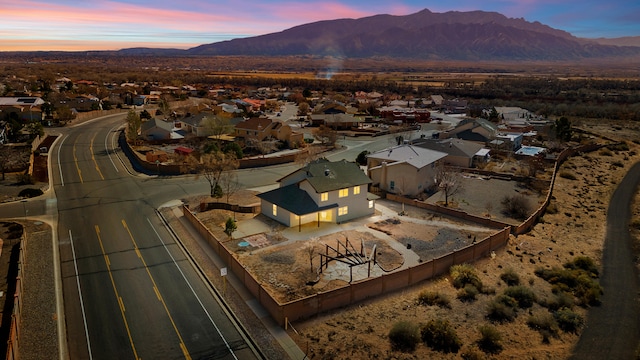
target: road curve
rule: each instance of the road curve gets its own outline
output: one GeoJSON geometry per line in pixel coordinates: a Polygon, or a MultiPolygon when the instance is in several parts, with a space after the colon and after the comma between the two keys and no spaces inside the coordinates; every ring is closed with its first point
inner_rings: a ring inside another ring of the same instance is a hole
{"type": "Polygon", "coordinates": [[[640,180],[640,163],[636,163],[631,168],[614,192],[609,205],[607,216],[607,224],[602,262],[603,271],[600,282],[604,290],[602,298],[602,305],[589,310],[586,326],[573,352],[572,359],[634,359],[640,338],[640,308],[638,301],[639,278],[635,267],[631,245],[631,239],[628,227],[631,214],[631,205],[640,180]]]}

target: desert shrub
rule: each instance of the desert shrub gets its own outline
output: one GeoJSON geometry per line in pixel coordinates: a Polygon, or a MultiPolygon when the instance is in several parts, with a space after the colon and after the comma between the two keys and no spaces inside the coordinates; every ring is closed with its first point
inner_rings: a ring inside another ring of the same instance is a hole
{"type": "Polygon", "coordinates": [[[631,222],[630,226],[638,230],[640,230],[640,219],[636,219],[631,222]]]}
{"type": "Polygon", "coordinates": [[[457,296],[458,299],[464,302],[470,302],[475,301],[477,296],[479,292],[477,288],[470,284],[468,284],[458,291],[457,296]]]}
{"type": "Polygon", "coordinates": [[[527,324],[530,328],[539,332],[543,337],[543,342],[548,344],[551,337],[558,338],[559,327],[557,322],[555,318],[551,314],[545,313],[547,314],[539,314],[530,316],[527,320],[527,324]]]}
{"type": "Polygon", "coordinates": [[[468,264],[462,264],[458,265],[451,266],[450,270],[450,274],[454,287],[458,289],[464,288],[468,284],[476,287],[481,292],[483,285],[477,274],[475,269],[472,265],[468,264]]]}
{"type": "Polygon", "coordinates": [[[522,220],[526,219],[531,211],[529,201],[522,194],[516,194],[518,195],[506,196],[500,201],[503,207],[502,211],[504,215],[511,217],[515,219],[522,220]]]}
{"type": "Polygon", "coordinates": [[[608,145],[607,148],[614,151],[627,151],[629,150],[629,146],[626,142],[622,142],[617,144],[608,145]]]}
{"type": "Polygon", "coordinates": [[[567,269],[580,269],[586,271],[590,276],[595,278],[599,276],[599,271],[594,261],[590,257],[584,256],[579,256],[570,261],[563,265],[567,269]]]}
{"type": "Polygon", "coordinates": [[[505,289],[504,294],[506,296],[508,296],[516,300],[519,307],[522,308],[531,308],[536,300],[536,297],[533,291],[529,288],[525,286],[519,285],[505,289]]]}
{"type": "Polygon", "coordinates": [[[501,335],[496,328],[490,325],[484,325],[479,327],[479,329],[481,336],[477,341],[478,346],[483,352],[491,354],[496,354],[502,351],[503,347],[501,343],[502,338],[501,335]]]}
{"type": "Polygon", "coordinates": [[[607,148],[601,148],[599,152],[599,155],[604,156],[613,156],[613,154],[611,150],[607,148]]]}
{"type": "Polygon", "coordinates": [[[25,173],[21,173],[16,176],[16,180],[18,185],[32,185],[36,183],[35,179],[32,175],[27,172],[25,173]]]}
{"type": "Polygon", "coordinates": [[[560,291],[554,295],[553,299],[540,304],[552,311],[556,311],[562,308],[572,308],[574,305],[574,300],[573,295],[560,291]]]}
{"type": "Polygon", "coordinates": [[[427,291],[422,291],[418,296],[418,304],[423,305],[427,305],[432,306],[436,305],[442,308],[451,308],[450,299],[445,295],[437,292],[427,291]]]}
{"type": "Polygon", "coordinates": [[[487,311],[487,318],[492,321],[501,323],[513,321],[516,315],[516,308],[517,304],[516,300],[510,297],[503,295],[499,295],[493,300],[488,304],[487,311]]]}
{"type": "Polygon", "coordinates": [[[388,337],[393,349],[404,352],[413,352],[420,340],[419,331],[419,327],[415,324],[409,321],[400,321],[395,323],[389,332],[388,337]]]}
{"type": "Polygon", "coordinates": [[[20,197],[26,198],[30,198],[42,195],[43,193],[44,192],[40,189],[28,188],[21,190],[18,195],[20,197]]]}
{"type": "Polygon", "coordinates": [[[556,214],[558,211],[557,204],[554,202],[550,202],[548,206],[546,207],[545,212],[545,213],[550,214],[556,214]]]}
{"type": "Polygon", "coordinates": [[[566,170],[560,171],[558,175],[563,178],[571,180],[576,180],[576,178],[575,174],[566,170]]]}
{"type": "Polygon", "coordinates": [[[483,360],[485,357],[479,352],[474,348],[467,348],[467,349],[463,351],[460,355],[463,360],[483,360]]]}
{"type": "Polygon", "coordinates": [[[425,344],[434,350],[446,353],[457,353],[462,345],[462,343],[455,330],[451,325],[448,320],[435,319],[428,322],[426,325],[421,328],[421,339],[425,344]]]}
{"type": "Polygon", "coordinates": [[[624,163],[621,161],[615,161],[610,164],[614,167],[620,167],[620,168],[624,167],[624,163]]]}
{"type": "Polygon", "coordinates": [[[515,286],[520,284],[520,279],[518,274],[512,269],[506,269],[500,276],[501,280],[506,284],[509,286],[515,286]]]}
{"type": "Polygon", "coordinates": [[[582,306],[592,306],[600,304],[600,297],[603,293],[602,288],[596,279],[598,271],[591,259],[587,257],[578,257],[572,261],[565,264],[563,269],[555,267],[550,269],[537,268],[533,273],[552,284],[552,291],[555,293],[565,292],[570,293],[578,299],[578,303],[582,306]]]}
{"type": "Polygon", "coordinates": [[[554,317],[558,324],[559,328],[566,332],[575,333],[583,326],[584,322],[583,317],[572,310],[568,308],[562,308],[554,313],[554,317]]]}

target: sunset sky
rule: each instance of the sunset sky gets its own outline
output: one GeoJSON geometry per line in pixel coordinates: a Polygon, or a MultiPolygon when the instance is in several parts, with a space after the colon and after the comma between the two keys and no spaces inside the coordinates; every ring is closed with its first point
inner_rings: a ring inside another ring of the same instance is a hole
{"type": "Polygon", "coordinates": [[[589,38],[606,37],[640,36],[640,0],[488,0],[483,2],[464,0],[452,2],[431,0],[421,1],[387,1],[367,0],[294,2],[277,0],[229,2],[209,0],[99,0],[82,1],[72,0],[0,0],[0,51],[55,50],[115,50],[137,46],[150,47],[184,48],[236,38],[253,36],[281,31],[294,26],[316,21],[343,18],[358,18],[379,14],[405,15],[417,12],[425,8],[435,12],[482,10],[499,12],[506,16],[539,22],[571,33],[576,36],[589,38]]]}

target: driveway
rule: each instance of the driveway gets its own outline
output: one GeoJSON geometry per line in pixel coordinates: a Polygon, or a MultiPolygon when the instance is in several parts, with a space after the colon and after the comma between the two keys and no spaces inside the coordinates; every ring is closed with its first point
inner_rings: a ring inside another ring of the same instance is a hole
{"type": "Polygon", "coordinates": [[[630,234],[628,228],[632,201],[640,180],[640,163],[636,163],[629,171],[617,188],[611,199],[607,215],[607,226],[602,263],[603,269],[600,282],[604,290],[602,298],[602,305],[589,310],[586,326],[576,347],[572,359],[635,359],[640,337],[640,314],[638,300],[639,279],[634,263],[630,234]]]}

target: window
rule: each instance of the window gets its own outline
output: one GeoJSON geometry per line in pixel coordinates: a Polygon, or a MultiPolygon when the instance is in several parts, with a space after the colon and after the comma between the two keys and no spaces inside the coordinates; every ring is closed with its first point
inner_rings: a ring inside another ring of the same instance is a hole
{"type": "Polygon", "coordinates": [[[272,212],[273,216],[277,216],[277,208],[278,208],[276,204],[273,204],[272,207],[272,212]]]}
{"type": "Polygon", "coordinates": [[[338,208],[338,216],[348,215],[348,206],[345,206],[343,207],[338,208]]]}
{"type": "Polygon", "coordinates": [[[369,208],[373,208],[374,206],[374,202],[373,200],[369,200],[368,205],[369,208]]]}
{"type": "Polygon", "coordinates": [[[339,196],[340,198],[347,197],[349,194],[349,189],[347,188],[343,189],[340,189],[339,192],[339,196]]]}
{"type": "Polygon", "coordinates": [[[321,194],[321,201],[327,201],[328,199],[328,193],[326,192],[322,193],[321,194]]]}
{"type": "Polygon", "coordinates": [[[394,190],[395,188],[395,183],[394,181],[390,181],[390,190],[394,190]]]}
{"type": "Polygon", "coordinates": [[[353,189],[353,194],[356,195],[360,194],[360,186],[355,186],[353,189]]]}

